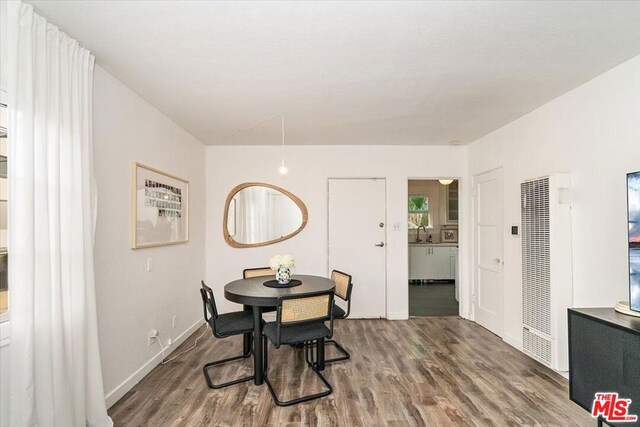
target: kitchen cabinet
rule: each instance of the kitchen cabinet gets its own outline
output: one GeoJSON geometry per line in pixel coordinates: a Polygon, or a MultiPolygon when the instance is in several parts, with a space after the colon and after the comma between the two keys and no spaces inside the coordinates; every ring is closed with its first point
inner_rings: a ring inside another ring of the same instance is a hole
{"type": "Polygon", "coordinates": [[[458,223],[459,190],[459,182],[455,179],[450,185],[443,186],[444,194],[444,225],[457,225],[458,223]]]}
{"type": "Polygon", "coordinates": [[[457,255],[457,247],[453,246],[444,246],[435,244],[433,245],[410,245],[409,250],[410,254],[409,265],[409,275],[410,280],[454,280],[457,255]]]}

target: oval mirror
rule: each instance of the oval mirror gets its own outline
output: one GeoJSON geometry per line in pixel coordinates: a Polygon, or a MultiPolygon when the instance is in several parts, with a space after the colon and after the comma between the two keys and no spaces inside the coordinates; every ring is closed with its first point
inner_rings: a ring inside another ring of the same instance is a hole
{"type": "Polygon", "coordinates": [[[273,185],[264,183],[251,182],[238,185],[227,196],[224,213],[223,230],[226,242],[232,247],[241,248],[257,247],[276,243],[291,238],[297,234],[305,227],[308,217],[308,211],[303,202],[293,194],[283,189],[273,185]]]}

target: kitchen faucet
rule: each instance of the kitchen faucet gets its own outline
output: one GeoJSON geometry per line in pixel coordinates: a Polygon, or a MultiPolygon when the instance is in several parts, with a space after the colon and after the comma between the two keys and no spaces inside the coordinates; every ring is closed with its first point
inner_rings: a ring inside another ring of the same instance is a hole
{"type": "Polygon", "coordinates": [[[425,235],[426,236],[427,231],[425,226],[421,225],[422,226],[418,226],[417,230],[416,239],[415,243],[421,242],[420,235],[420,228],[424,229],[425,235]]]}

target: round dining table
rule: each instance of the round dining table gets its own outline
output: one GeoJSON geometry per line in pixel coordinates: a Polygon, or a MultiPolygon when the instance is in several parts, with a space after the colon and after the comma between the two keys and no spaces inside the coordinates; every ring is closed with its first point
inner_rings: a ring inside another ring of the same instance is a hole
{"type": "MultiPolygon", "coordinates": [[[[262,331],[263,326],[262,313],[264,308],[276,307],[278,298],[282,296],[298,295],[302,296],[307,293],[331,290],[335,288],[335,282],[325,277],[309,275],[293,275],[292,278],[302,281],[300,285],[289,287],[268,287],[264,283],[275,278],[275,275],[248,278],[232,281],[224,286],[224,295],[227,300],[244,305],[245,310],[253,310],[254,327],[253,340],[250,334],[244,336],[244,354],[248,353],[252,348],[254,359],[254,384],[259,385],[263,384],[263,362],[262,331]]],[[[318,344],[318,366],[320,370],[324,369],[324,343],[322,339],[318,344]]]]}

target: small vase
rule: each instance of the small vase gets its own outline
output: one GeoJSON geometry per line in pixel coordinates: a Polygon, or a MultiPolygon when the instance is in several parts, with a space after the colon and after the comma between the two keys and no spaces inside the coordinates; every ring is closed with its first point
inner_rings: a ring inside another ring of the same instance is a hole
{"type": "Polygon", "coordinates": [[[279,267],[276,274],[276,279],[278,283],[282,285],[287,284],[290,282],[291,278],[291,271],[289,268],[283,267],[279,267]]]}

